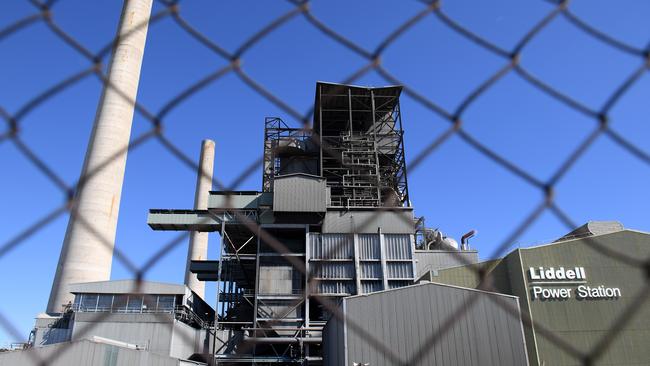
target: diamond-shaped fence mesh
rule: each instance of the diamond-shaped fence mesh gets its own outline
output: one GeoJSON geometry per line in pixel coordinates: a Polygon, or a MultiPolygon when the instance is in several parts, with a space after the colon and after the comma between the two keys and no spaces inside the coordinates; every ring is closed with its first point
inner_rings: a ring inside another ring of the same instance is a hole
{"type": "MultiPolygon", "coordinates": [[[[650,69],[650,47],[638,48],[620,40],[593,26],[573,12],[568,1],[548,2],[548,13],[530,25],[513,47],[503,48],[450,16],[441,1],[421,1],[419,10],[392,30],[373,48],[352,40],[320,18],[309,1],[289,1],[289,10],[266,24],[251,24],[252,35],[235,47],[222,45],[229,35],[215,36],[205,33],[184,16],[183,1],[159,0],[149,20],[149,32],[155,35],[157,23],[168,20],[181,32],[193,39],[195,45],[224,62],[222,67],[206,71],[204,77],[178,92],[157,111],[138,101],[129,100],[135,107],[136,117],[150,122],[148,129],[138,129],[124,153],[137,154],[141,145],[154,141],[174,156],[179,165],[197,171],[200,167],[176,144],[174,134],[168,132],[168,116],[179,106],[189,101],[205,88],[212,87],[221,79],[233,75],[246,87],[282,111],[306,130],[310,129],[313,110],[301,113],[292,100],[275,94],[273,85],[262,85],[243,65],[250,51],[261,44],[278,42],[271,36],[294,18],[303,18],[307,27],[317,31],[324,42],[332,43],[364,62],[340,83],[354,83],[373,71],[388,84],[402,85],[404,95],[447,124],[438,135],[432,136],[424,148],[408,160],[409,173],[426,168],[426,159],[438,152],[441,146],[455,136],[486,158],[495,163],[495,169],[503,169],[525,184],[540,192],[542,197],[533,210],[514,223],[515,229],[486,257],[493,258],[503,256],[530,227],[545,213],[553,215],[569,229],[575,229],[576,223],[555,200],[558,183],[597,140],[608,139],[627,152],[629,159],[639,160],[646,170],[650,164],[650,154],[615,129],[611,122],[611,111],[650,69]],[[508,75],[516,77],[544,95],[593,121],[585,137],[569,152],[548,179],[540,180],[537,175],[489,147],[465,128],[464,118],[477,100],[508,75]],[[400,70],[391,70],[381,62],[386,50],[420,23],[434,18],[449,31],[502,61],[497,71],[465,92],[466,97],[453,109],[448,109],[395,77],[400,70]],[[612,51],[637,59],[637,65],[617,87],[607,91],[608,96],[599,108],[593,108],[555,87],[522,65],[519,60],[526,54],[527,46],[559,17],[589,39],[612,51]]],[[[25,159],[22,164],[29,164],[39,171],[64,197],[59,206],[24,223],[14,236],[0,244],[0,266],[8,253],[21,250],[24,243],[48,224],[68,214],[74,214],[76,192],[89,176],[72,183],[63,178],[57,165],[48,164],[24,136],[22,127],[26,116],[51,99],[87,79],[96,78],[99,86],[120,91],[110,83],[104,68],[118,39],[107,39],[103,46],[93,51],[57,21],[57,8],[66,1],[31,1],[33,12],[0,28],[0,51],[7,40],[40,24],[39,30],[57,38],[87,61],[76,72],[53,84],[41,85],[42,90],[17,109],[9,110],[0,104],[0,116],[4,121],[4,130],[0,134],[0,144],[12,144],[25,159]]],[[[587,366],[598,361],[647,298],[650,281],[650,262],[644,258],[637,258],[612,251],[594,239],[590,242],[594,249],[627,265],[637,267],[649,274],[645,289],[618,316],[618,321],[592,350],[586,353],[575,348],[552,331],[536,323],[536,332],[587,366]]],[[[475,303],[472,298],[449,318],[437,332],[423,342],[421,352],[408,359],[377,339],[353,319],[347,319],[351,331],[358,332],[395,364],[412,365],[421,363],[431,345],[435,344],[475,303]]],[[[186,241],[189,234],[182,233],[163,245],[142,265],[137,265],[121,247],[115,248],[114,258],[139,281],[147,277],[148,271],[168,253],[186,241]]],[[[214,179],[213,184],[223,191],[233,191],[260,169],[262,155],[258,159],[237,163],[243,168],[230,185],[214,179]]],[[[239,219],[277,252],[288,252],[286,245],[243,215],[239,219]]],[[[0,313],[0,327],[17,339],[24,338],[8,313],[0,313]]],[[[309,279],[309,288],[319,281],[305,269],[305,264],[288,256],[289,261],[309,279]]],[[[336,317],[345,316],[336,305],[322,298],[321,304],[336,317]]],[[[477,271],[483,291],[494,289],[484,271],[477,271]]],[[[33,358],[35,364],[48,365],[66,351],[62,349],[47,359],[33,358]]],[[[94,224],[81,216],[77,219],[92,233],[94,224]]],[[[514,317],[519,316],[519,310],[497,300],[514,317]]],[[[524,327],[531,327],[532,320],[523,314],[524,327]]],[[[372,218],[357,225],[361,229],[371,222],[372,218]]],[[[638,123],[642,123],[648,116],[638,116],[638,123]]],[[[100,238],[108,247],[113,246],[106,239],[100,238]]],[[[9,179],[6,169],[2,180],[9,179]]],[[[304,298],[296,300],[297,307],[304,298]]],[[[44,58],[56,56],[44,54],[44,58]]]]}

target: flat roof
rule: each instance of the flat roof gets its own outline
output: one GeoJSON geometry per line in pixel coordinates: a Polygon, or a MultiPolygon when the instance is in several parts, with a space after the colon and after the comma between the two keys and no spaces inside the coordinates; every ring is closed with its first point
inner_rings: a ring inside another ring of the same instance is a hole
{"type": "Polygon", "coordinates": [[[74,294],[81,293],[125,294],[133,293],[152,294],[184,295],[189,292],[189,288],[184,285],[149,281],[141,281],[139,287],[136,280],[130,279],[122,280],[103,281],[71,284],[69,287],[70,292],[74,294]]]}

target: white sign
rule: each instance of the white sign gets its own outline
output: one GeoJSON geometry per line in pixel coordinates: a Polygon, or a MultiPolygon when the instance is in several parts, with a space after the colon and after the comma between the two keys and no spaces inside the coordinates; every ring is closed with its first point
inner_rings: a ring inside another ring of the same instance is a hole
{"type": "Polygon", "coordinates": [[[539,267],[536,271],[536,269],[530,266],[529,272],[531,280],[563,280],[567,279],[571,280],[575,279],[580,280],[586,280],[586,276],[584,267],[576,267],[572,269],[565,270],[564,266],[557,269],[553,267],[546,269],[543,267],[539,267]]]}
{"type": "Polygon", "coordinates": [[[620,288],[614,287],[605,287],[604,285],[594,286],[586,286],[587,278],[584,267],[575,267],[566,269],[563,267],[537,267],[539,268],[530,267],[528,272],[530,281],[532,298],[546,300],[559,299],[569,299],[575,296],[578,299],[596,299],[617,298],[621,296],[620,288]],[[558,287],[548,287],[539,285],[566,285],[580,285],[576,288],[558,287]]]}

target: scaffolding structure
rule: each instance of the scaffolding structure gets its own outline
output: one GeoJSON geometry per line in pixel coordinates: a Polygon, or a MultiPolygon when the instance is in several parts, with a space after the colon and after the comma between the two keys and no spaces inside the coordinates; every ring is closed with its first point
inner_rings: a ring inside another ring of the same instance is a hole
{"type": "Polygon", "coordinates": [[[367,88],[336,84],[318,83],[315,106],[314,130],[320,147],[320,174],[327,179],[327,183],[331,190],[331,205],[341,207],[368,207],[408,205],[408,191],[401,116],[399,104],[400,87],[367,88]]]}

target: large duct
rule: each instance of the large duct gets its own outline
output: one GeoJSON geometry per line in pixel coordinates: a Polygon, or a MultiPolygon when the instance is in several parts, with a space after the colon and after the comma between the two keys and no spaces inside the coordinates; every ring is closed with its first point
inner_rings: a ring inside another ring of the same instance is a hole
{"type": "Polygon", "coordinates": [[[86,154],[79,184],[64,240],[47,308],[47,313],[60,313],[63,306],[73,299],[68,287],[73,283],[109,280],[110,276],[114,244],[124,174],[134,110],[134,103],[136,96],[152,4],[152,0],[125,0],[119,24],[118,39],[109,67],[108,82],[104,87],[95,118],[93,129],[86,154]]]}
{"type": "MultiPolygon", "coordinates": [[[[214,162],[215,146],[214,141],[205,139],[202,143],[200,155],[199,168],[195,191],[194,210],[206,210],[208,206],[209,192],[212,188],[212,182],[214,162]]],[[[190,237],[184,283],[193,291],[202,298],[204,298],[205,292],[205,282],[197,280],[197,275],[190,272],[190,265],[192,260],[206,260],[208,252],[208,232],[191,231],[190,237]]]]}

